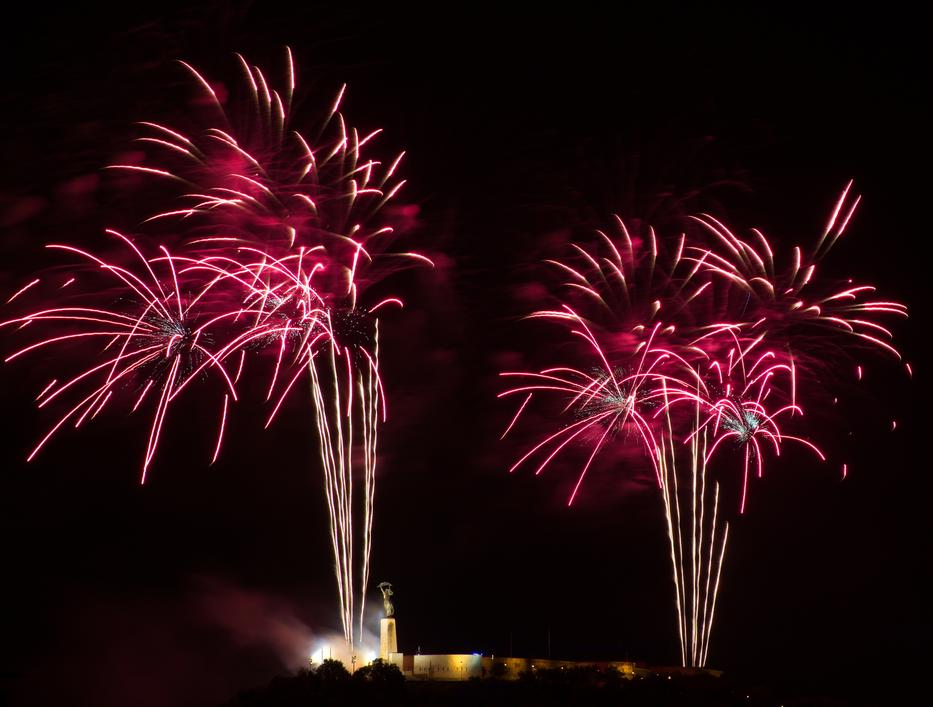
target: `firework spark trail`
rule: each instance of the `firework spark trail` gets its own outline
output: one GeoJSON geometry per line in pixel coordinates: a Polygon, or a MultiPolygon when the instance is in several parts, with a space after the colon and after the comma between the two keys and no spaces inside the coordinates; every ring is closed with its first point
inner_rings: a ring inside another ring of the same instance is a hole
{"type": "MultiPolygon", "coordinates": [[[[301,133],[291,125],[297,75],[291,51],[286,48],[286,80],[282,90],[240,55],[236,57],[244,76],[245,97],[233,86],[230,100],[190,64],[179,62],[208,104],[181,129],[153,121],[140,122],[139,144],[147,149],[145,163],[109,165],[113,174],[132,174],[160,184],[160,195],[176,187],[175,203],[157,202],[138,226],[153,240],[172,239],[174,255],[160,246],[162,256],[146,259],[133,242],[118,233],[145,266],[136,273],[74,248],[118,280],[124,294],[119,307],[53,307],[5,322],[9,325],[56,325],[55,335],[11,355],[10,360],[35,350],[108,339],[103,351],[119,352],[75,377],[52,380],[37,398],[40,407],[99,378],[103,378],[59,420],[33,454],[70,419],[79,425],[117,403],[119,387],[138,382],[131,411],[150,404],[155,407],[143,465],[143,479],[153,459],[169,413],[180,392],[208,371],[219,371],[226,382],[212,462],[220,455],[228,414],[237,398],[232,382],[245,383],[255,366],[249,361],[269,352],[275,361],[263,390],[271,408],[266,427],[274,420],[303,377],[308,375],[324,475],[342,623],[351,654],[357,638],[353,627],[358,614],[361,637],[372,542],[378,426],[385,418],[386,403],[379,367],[377,310],[403,302],[393,295],[371,302],[367,290],[390,273],[411,265],[433,264],[423,254],[393,250],[392,241],[412,225],[416,207],[383,208],[393,202],[406,182],[397,175],[405,152],[385,161],[368,155],[381,129],[362,133],[347,123],[340,109],[347,91],[344,85],[311,132],[301,133]],[[368,334],[354,330],[364,323],[372,329],[368,334]],[[87,330],[71,331],[80,321],[87,330]]],[[[6,298],[17,306],[44,286],[36,277],[6,298]]]]}
{"type": "MultiPolygon", "coordinates": [[[[536,396],[567,395],[560,414],[570,413],[580,419],[541,440],[512,467],[512,472],[534,454],[550,452],[535,472],[539,473],[576,438],[588,439],[589,430],[602,429],[570,497],[572,503],[591,464],[612,435],[609,430],[633,432],[653,464],[655,460],[656,434],[652,411],[665,403],[662,385],[666,383],[685,390],[696,380],[695,359],[707,355],[693,344],[690,335],[700,335],[686,305],[697,300],[708,287],[709,277],[683,258],[684,240],[680,239],[674,252],[663,253],[653,229],[646,240],[634,239],[621,219],[617,219],[617,240],[598,230],[600,247],[585,248],[573,244],[576,262],[546,260],[566,279],[561,286],[567,294],[558,307],[536,311],[527,318],[557,323],[570,340],[584,341],[580,356],[591,362],[590,372],[574,366],[549,367],[536,371],[508,372],[501,375],[519,379],[519,384],[504,390],[499,397],[521,394],[524,399],[504,435],[511,430],[536,396]],[[661,313],[673,318],[676,323],[659,318],[661,313]]],[[[661,485],[659,468],[655,465],[656,478],[661,485]]]]}
{"type": "Polygon", "coordinates": [[[675,440],[668,409],[667,419],[668,433],[661,438],[654,451],[662,480],[661,493],[669,542],[675,597],[675,604],[682,665],[703,668],[706,664],[706,649],[712,629],[719,575],[724,557],[729,523],[722,521],[718,512],[719,482],[707,483],[706,433],[694,435],[685,446],[675,440]],[[685,456],[688,460],[689,475],[681,478],[683,463],[685,456]],[[704,510],[709,504],[714,509],[709,517],[704,510]]]}
{"type": "MultiPolygon", "coordinates": [[[[341,347],[331,313],[325,306],[311,279],[318,270],[316,265],[302,275],[303,253],[276,260],[261,257],[253,262],[232,261],[232,272],[218,267],[214,258],[210,267],[218,269],[218,278],[232,277],[248,289],[242,312],[255,315],[247,337],[224,350],[225,356],[257,339],[279,338],[278,354],[267,397],[271,395],[283,361],[286,342],[295,341],[293,361],[296,373],[281,393],[269,419],[270,424],[304,367],[309,372],[321,460],[324,468],[324,487],[330,519],[330,534],[335,563],[341,619],[347,644],[354,646],[353,621],[359,616],[359,636],[363,633],[364,599],[368,580],[373,520],[376,460],[376,432],[380,407],[378,371],[378,340],[375,336],[375,354],[371,358],[364,347],[341,347]],[[357,463],[354,457],[354,447],[362,445],[363,518],[360,532],[362,548],[361,580],[358,586],[354,579],[355,505],[353,493],[357,463]]],[[[205,264],[198,262],[192,267],[203,268],[205,264]]],[[[243,248],[256,255],[255,249],[243,248]]]]}
{"type": "Polygon", "coordinates": [[[189,383],[211,370],[219,374],[226,388],[217,444],[219,450],[226,417],[227,399],[237,400],[232,379],[213,348],[216,321],[198,308],[198,297],[184,288],[176,270],[176,259],[162,246],[158,257],[148,259],[132,240],[115,231],[108,232],[132,251],[133,263],[124,266],[70,245],[51,245],[47,247],[75,255],[94,266],[85,277],[103,276],[108,286],[89,291],[100,303],[93,306],[45,307],[3,322],[0,326],[30,324],[54,327],[53,333],[5,357],[7,362],[48,347],[79,351],[90,359],[90,366],[74,375],[62,376],[44,389],[37,399],[39,409],[68,394],[84,396],[57,421],[27,457],[30,461],[69,420],[76,418],[74,428],[97,416],[108,404],[114,406],[128,398],[120,393],[133,385],[143,388],[130,412],[137,410],[151,389],[158,392],[142,466],[141,483],[145,482],[148,470],[155,455],[171,403],[189,383]],[[105,339],[102,347],[94,344],[105,339]]]}
{"type": "MultiPolygon", "coordinates": [[[[146,222],[177,221],[201,248],[223,248],[238,240],[259,245],[265,251],[282,255],[297,247],[312,249],[326,247],[331,281],[321,287],[326,294],[350,298],[361,284],[357,272],[366,269],[367,285],[376,273],[370,266],[376,257],[395,262],[426,260],[417,253],[392,253],[386,249],[396,229],[386,217],[368,226],[380,209],[395,197],[405,182],[395,177],[404,152],[388,163],[363,156],[363,150],[382,130],[361,136],[355,128],[349,127],[338,109],[346,93],[343,88],[311,140],[295,130],[284,131],[292,117],[262,72],[238,57],[247,76],[254,112],[231,114],[218,100],[208,81],[189,65],[184,65],[213,101],[224,128],[212,125],[190,135],[154,122],[139,123],[148,134],[138,140],[155,150],[159,166],[121,164],[110,168],[166,178],[184,188],[177,197],[191,206],[152,213],[146,222]],[[269,110],[274,103],[279,117],[270,123],[269,110]]],[[[289,96],[293,93],[294,65],[289,57],[289,96]]],[[[388,271],[387,262],[381,262],[382,271],[388,271]]]]}
{"type": "MultiPolygon", "coordinates": [[[[786,441],[804,446],[824,461],[824,452],[805,436],[788,433],[786,425],[805,426],[803,404],[829,380],[814,374],[829,361],[851,354],[847,341],[899,357],[891,330],[881,323],[885,317],[906,317],[905,305],[876,297],[874,286],[847,284],[835,287],[815,276],[817,265],[844,233],[860,199],[849,200],[850,184],[839,198],[821,238],[808,255],[797,246],[786,270],[776,266],[775,250],[759,230],[743,241],[712,215],[695,216],[713,242],[681,236],[672,255],[665,253],[652,229],[644,239],[633,238],[619,218],[617,238],[598,232],[609,255],[575,245],[575,261],[546,261],[565,277],[557,304],[528,317],[557,323],[559,340],[582,342],[573,355],[586,364],[563,363],[538,370],[503,373],[510,384],[498,397],[519,396],[520,403],[502,436],[508,435],[537,400],[560,400],[551,410],[559,425],[530,448],[509,470],[514,470],[537,454],[545,457],[535,471],[539,473],[575,442],[589,451],[570,497],[571,504],[596,456],[607,447],[631,444],[647,452],[658,482],[670,548],[677,628],[683,665],[706,666],[730,527],[720,482],[731,467],[730,455],[741,459],[736,507],[740,516],[746,511],[750,478],[765,474],[764,453],[770,448],[778,457],[786,441]],[[709,474],[715,460],[716,478],[709,474]]],[[[864,366],[854,366],[861,381],[864,366]]]]}
{"type": "Polygon", "coordinates": [[[686,401],[704,410],[691,430],[688,440],[709,430],[714,441],[704,453],[704,464],[708,464],[715,453],[725,447],[724,443],[731,440],[735,447],[742,449],[744,459],[739,514],[745,513],[751,463],[757,464],[757,475],[760,479],[765,471],[761,439],[779,456],[784,442],[791,441],[805,446],[825,462],[825,454],[810,440],[784,432],[780,425],[785,415],[803,416],[803,410],[793,402],[797,397],[794,370],[791,364],[781,359],[778,350],[765,348],[763,335],[743,346],[733,329],[718,333],[723,342],[706,341],[719,356],[709,356],[706,385],[694,391],[673,388],[667,407],[686,401]]]}
{"type": "Polygon", "coordinates": [[[364,303],[367,287],[404,265],[432,264],[423,254],[390,250],[399,229],[392,213],[376,218],[406,184],[397,175],[404,153],[386,162],[365,155],[381,129],[363,134],[348,124],[341,111],[347,88],[343,86],[316,129],[304,134],[293,128],[291,110],[296,84],[295,62],[288,49],[286,87],[280,91],[259,68],[236,55],[246,81],[248,110],[238,114],[218,98],[209,81],[190,65],[182,63],[211,102],[210,123],[198,132],[185,131],[153,122],[142,123],[141,143],[153,149],[157,165],[114,165],[115,169],[139,172],[181,187],[178,198],[185,206],[151,213],[148,224],[178,223],[190,237],[186,243],[198,253],[188,265],[210,279],[210,288],[239,288],[241,302],[233,317],[250,325],[221,350],[221,360],[240,354],[239,377],[244,353],[271,349],[276,360],[265,393],[273,405],[267,427],[281,410],[302,376],[309,377],[325,487],[341,615],[346,640],[353,652],[355,616],[362,636],[373,528],[378,425],[385,417],[386,404],[379,369],[377,309],[402,301],[391,296],[374,303],[364,303]],[[373,328],[369,336],[355,330],[363,321],[373,328]]]}
{"type": "Polygon", "coordinates": [[[376,438],[381,407],[377,359],[366,357],[361,365],[353,360],[353,354],[349,348],[340,349],[333,337],[323,352],[310,357],[308,365],[322,460],[324,464],[325,492],[331,519],[330,530],[337,572],[339,598],[347,645],[354,646],[353,621],[359,615],[360,636],[363,630],[364,598],[369,576],[369,555],[372,543],[376,462],[376,438]],[[359,586],[354,579],[353,552],[355,541],[353,488],[355,484],[354,477],[358,466],[362,466],[363,477],[362,560],[359,586]],[[358,612],[354,609],[357,585],[360,589],[358,612]],[[361,446],[361,458],[356,461],[353,450],[361,446]]]}
{"type": "MultiPolygon", "coordinates": [[[[372,545],[372,534],[375,510],[375,477],[377,457],[378,425],[380,418],[380,405],[382,388],[379,376],[379,341],[378,320],[374,320],[374,344],[372,357],[366,356],[369,364],[366,368],[365,385],[362,375],[359,380],[359,398],[364,404],[361,414],[363,423],[364,493],[363,561],[362,566],[360,603],[360,636],[363,636],[363,621],[365,613],[365,600],[370,574],[370,561],[372,545]]],[[[381,406],[384,413],[385,407],[384,402],[381,406]]]]}
{"type": "Polygon", "coordinates": [[[871,285],[854,285],[851,279],[839,284],[817,276],[823,260],[846,231],[861,198],[850,199],[851,181],[841,194],[816,245],[809,252],[797,244],[784,259],[759,229],[753,229],[751,238],[740,238],[722,222],[706,213],[693,218],[711,238],[711,243],[689,245],[685,250],[685,259],[711,275],[721,287],[722,319],[740,323],[752,338],[765,331],[770,340],[783,340],[792,354],[813,367],[825,368],[826,362],[843,357],[852,358],[852,343],[862,344],[864,348],[880,350],[901,359],[901,354],[893,345],[893,331],[882,322],[888,317],[907,318],[907,307],[901,303],[876,297],[877,288],[871,285]]]}
{"type": "Polygon", "coordinates": [[[555,322],[569,340],[583,340],[580,356],[591,363],[588,369],[565,365],[533,371],[503,373],[508,381],[517,381],[498,396],[522,396],[522,402],[503,435],[511,430],[535,396],[563,399],[557,415],[577,418],[544,437],[512,466],[513,471],[535,454],[547,454],[535,471],[539,473],[576,439],[584,439],[590,450],[567,503],[572,504],[594,459],[610,441],[625,444],[634,439],[654,467],[670,544],[675,610],[683,665],[704,665],[703,647],[712,628],[710,589],[715,565],[712,558],[721,539],[717,484],[706,484],[706,430],[682,443],[683,433],[673,431],[672,418],[686,399],[696,407],[695,426],[699,424],[701,408],[709,409],[706,377],[699,371],[710,364],[714,337],[732,329],[730,324],[696,318],[690,308],[697,308],[710,284],[709,274],[683,258],[685,241],[681,238],[673,254],[662,254],[653,229],[638,247],[622,221],[618,220],[618,246],[606,233],[598,232],[610,255],[604,256],[574,245],[580,263],[547,261],[570,279],[563,284],[575,303],[535,312],[529,318],[555,322]],[[677,459],[690,449],[690,478],[680,480],[677,459]],[[716,509],[710,521],[705,511],[708,504],[716,509]]]}

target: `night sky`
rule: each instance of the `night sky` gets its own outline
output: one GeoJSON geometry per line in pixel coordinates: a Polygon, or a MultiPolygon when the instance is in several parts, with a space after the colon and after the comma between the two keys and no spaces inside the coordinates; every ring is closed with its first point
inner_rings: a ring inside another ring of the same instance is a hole
{"type": "MultiPolygon", "coordinates": [[[[541,275],[539,260],[561,254],[566,239],[604,225],[614,212],[675,228],[686,213],[711,209],[743,227],[760,226],[777,240],[812,239],[848,178],[854,178],[864,201],[828,266],[833,276],[866,279],[911,308],[911,319],[896,332],[916,377],[879,358],[840,410],[813,414],[812,437],[851,458],[849,478],[795,450],[772,464],[731,536],[709,663],[769,684],[799,680],[836,695],[909,679],[928,656],[929,467],[918,404],[928,391],[930,117],[926,40],[918,18],[887,4],[871,13],[841,3],[815,14],[809,4],[756,11],[669,5],[506,9],[476,4],[367,8],[346,3],[211,3],[90,11],[33,10],[5,28],[0,185],[0,292],[13,292],[47,261],[42,245],[55,240],[100,245],[103,227],[134,228],[138,205],[99,169],[129,148],[135,120],[172,120],[187,108],[177,87],[187,80],[171,60],[183,58],[219,80],[238,80],[234,50],[274,73],[287,43],[294,49],[308,113],[348,82],[347,116],[362,128],[384,127],[380,150],[407,150],[405,199],[420,209],[412,244],[438,258],[437,270],[396,276],[410,306],[386,319],[382,346],[391,417],[382,432],[372,583],[393,582],[402,651],[546,654],[549,631],[553,657],[632,659],[664,664],[678,660],[666,539],[658,501],[642,467],[599,469],[571,510],[565,507],[574,469],[559,464],[540,476],[506,472],[530,437],[497,441],[513,410],[495,400],[503,365],[548,345],[547,338],[519,318],[528,308],[516,292],[541,275]]],[[[50,421],[31,402],[49,377],[39,357],[0,369],[4,422],[0,466],[4,615],[1,701],[25,705],[211,705],[294,665],[295,645],[339,628],[315,435],[299,398],[266,433],[260,407],[239,406],[222,460],[208,468],[212,439],[200,435],[207,408],[195,401],[175,409],[149,482],[140,488],[138,470],[147,430],[139,420],[112,415],[60,438],[30,465],[22,460],[50,421]]],[[[3,331],[2,351],[13,351],[18,339],[3,331]]]]}

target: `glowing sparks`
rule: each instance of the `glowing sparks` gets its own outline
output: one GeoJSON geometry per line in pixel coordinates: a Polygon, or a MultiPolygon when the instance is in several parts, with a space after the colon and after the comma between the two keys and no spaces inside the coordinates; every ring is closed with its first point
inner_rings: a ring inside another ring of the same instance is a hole
{"type": "MultiPolygon", "coordinates": [[[[1,323],[36,334],[36,340],[5,357],[9,361],[55,349],[68,352],[65,362],[84,360],[84,369],[51,380],[35,398],[40,408],[75,397],[29,456],[30,460],[68,422],[77,427],[122,403],[129,412],[151,410],[142,471],[144,482],[179,394],[214,374],[220,379],[217,430],[212,437],[212,465],[219,457],[238,385],[254,379],[243,371],[263,370],[262,360],[272,360],[263,389],[271,407],[267,427],[305,375],[311,382],[313,416],[319,439],[344,635],[351,649],[361,635],[373,529],[378,429],[387,409],[379,366],[377,309],[404,306],[401,298],[383,295],[370,304],[368,287],[401,267],[434,263],[421,253],[391,250],[394,237],[406,230],[414,208],[385,209],[405,183],[396,173],[403,154],[386,161],[368,155],[381,129],[360,136],[339,111],[346,85],[326,109],[310,140],[291,126],[297,73],[291,50],[286,48],[284,88],[237,54],[249,91],[247,110],[240,112],[194,66],[180,62],[207,103],[202,124],[190,131],[142,121],[138,141],[150,154],[143,164],[113,164],[109,169],[179,188],[170,208],[155,208],[143,221],[143,228],[171,228],[183,238],[172,250],[108,230],[131,254],[131,263],[66,245],[51,246],[90,263],[90,273],[67,293],[83,300],[75,306],[54,303],[1,323]]],[[[38,276],[8,297],[7,303],[18,305],[44,288],[38,276]]],[[[55,297],[75,281],[73,277],[55,290],[55,297]]]]}
{"type": "MultiPolygon", "coordinates": [[[[720,575],[728,537],[729,523],[724,520],[719,508],[720,484],[708,478],[706,458],[707,433],[695,434],[687,447],[676,443],[669,435],[658,443],[654,450],[657,466],[661,471],[661,492],[670,547],[682,665],[705,666],[712,628],[720,575]],[[684,471],[684,459],[688,462],[684,471]]],[[[671,423],[669,414],[666,419],[669,430],[671,423]]]]}
{"type": "Polygon", "coordinates": [[[162,247],[160,257],[148,258],[128,239],[115,233],[131,249],[134,260],[125,266],[105,260],[89,252],[68,246],[52,247],[78,256],[93,266],[100,281],[97,306],[45,307],[3,322],[2,326],[26,323],[34,324],[30,329],[40,335],[38,340],[6,357],[8,363],[24,354],[41,352],[48,348],[64,348],[75,360],[89,359],[90,365],[45,387],[38,397],[40,408],[70,396],[79,398],[55,424],[28,456],[30,461],[64,424],[73,420],[76,427],[98,415],[105,406],[126,402],[125,390],[142,389],[130,410],[135,411],[153,385],[160,393],[150,425],[141,478],[143,482],[156,450],[171,403],[191,381],[209,372],[216,372],[231,398],[236,399],[231,378],[213,348],[215,334],[211,317],[197,305],[196,298],[180,283],[174,270],[174,257],[162,247]]]}
{"type": "MultiPolygon", "coordinates": [[[[607,451],[632,445],[646,456],[655,473],[667,523],[675,590],[675,608],[684,665],[706,665],[729,527],[725,519],[730,506],[746,511],[752,478],[763,478],[769,452],[778,457],[786,442],[801,446],[823,461],[827,456],[810,439],[785,428],[806,424],[802,401],[834,379],[824,371],[839,358],[877,352],[900,358],[885,318],[907,316],[905,305],[876,297],[873,286],[827,283],[818,266],[849,225],[860,199],[851,197],[851,182],[841,195],[816,246],[809,252],[797,245],[791,249],[788,268],[780,270],[780,254],[758,229],[743,239],[712,215],[696,215],[701,234],[679,237],[671,254],[650,227],[644,237],[634,237],[619,217],[614,238],[600,230],[597,246],[571,245],[572,259],[546,261],[559,275],[558,304],[531,314],[528,318],[554,323],[564,359],[541,369],[502,374],[510,384],[499,397],[521,396],[521,403],[503,435],[510,433],[532,405],[547,405],[557,423],[511,467],[512,471],[539,456],[538,473],[577,445],[587,449],[569,500],[572,504],[597,457],[613,458],[607,451]],[[724,507],[723,494],[737,501],[724,507]]],[[[863,363],[853,362],[858,380],[863,379],[863,363]]]]}

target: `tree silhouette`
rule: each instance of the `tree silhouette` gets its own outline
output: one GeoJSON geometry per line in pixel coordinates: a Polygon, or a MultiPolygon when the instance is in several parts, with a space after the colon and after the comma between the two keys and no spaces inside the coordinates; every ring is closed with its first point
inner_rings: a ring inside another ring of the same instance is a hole
{"type": "Polygon", "coordinates": [[[351,676],[349,672],[340,660],[333,659],[325,659],[315,671],[315,674],[320,681],[324,683],[334,683],[349,680],[351,676]]]}
{"type": "Polygon", "coordinates": [[[404,676],[397,666],[381,659],[375,659],[371,664],[360,667],[352,676],[355,681],[377,684],[387,688],[395,687],[404,685],[404,676]]]}

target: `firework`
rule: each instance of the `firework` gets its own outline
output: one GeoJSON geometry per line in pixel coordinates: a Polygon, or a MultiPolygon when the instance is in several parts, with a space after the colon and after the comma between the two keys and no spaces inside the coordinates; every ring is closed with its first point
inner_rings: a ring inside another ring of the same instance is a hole
{"type": "Polygon", "coordinates": [[[696,264],[684,259],[685,238],[679,239],[671,252],[664,251],[652,229],[644,239],[634,238],[619,218],[615,240],[600,230],[597,247],[574,246],[575,261],[547,261],[565,276],[556,307],[533,313],[530,318],[557,323],[562,337],[583,342],[575,356],[589,367],[555,366],[535,371],[502,374],[515,383],[499,397],[522,396],[522,403],[505,432],[509,432],[535,396],[559,398],[558,416],[572,419],[531,447],[511,468],[512,472],[535,455],[541,456],[538,474],[575,440],[589,449],[567,503],[572,505],[595,458],[609,446],[634,444],[643,452],[653,467],[668,533],[675,591],[675,610],[683,665],[704,665],[728,530],[719,511],[719,484],[706,479],[708,423],[700,425],[711,413],[708,371],[717,369],[715,345],[731,326],[697,315],[709,310],[710,276],[696,264]],[[682,403],[689,400],[697,412],[694,425],[681,414],[682,403]]]}
{"type": "Polygon", "coordinates": [[[833,247],[844,235],[861,200],[860,196],[851,197],[852,182],[848,183],[839,197],[820,236],[810,250],[796,244],[785,255],[757,229],[752,229],[750,238],[739,237],[722,222],[707,214],[693,217],[711,238],[712,243],[689,245],[685,257],[711,275],[720,287],[721,318],[743,324],[743,334],[753,337],[763,333],[773,342],[780,341],[800,365],[805,363],[825,376],[828,362],[852,357],[853,349],[866,348],[879,350],[900,359],[900,354],[893,345],[893,332],[883,321],[890,316],[905,318],[908,310],[903,303],[877,298],[875,285],[854,284],[851,278],[840,283],[818,276],[823,261],[833,247]]]}
{"type": "Polygon", "coordinates": [[[712,343],[713,337],[705,337],[701,343],[708,345],[711,350],[721,352],[719,357],[711,354],[703,384],[695,391],[683,389],[673,392],[676,396],[668,400],[669,405],[685,400],[693,403],[705,412],[694,426],[691,437],[709,429],[713,440],[703,462],[708,463],[716,451],[732,442],[731,446],[741,451],[744,462],[739,513],[745,513],[750,468],[754,464],[760,479],[764,472],[764,447],[771,448],[778,457],[785,442],[793,442],[809,448],[824,462],[825,454],[808,439],[786,433],[781,426],[785,417],[803,416],[803,409],[796,404],[796,379],[792,362],[778,350],[765,348],[763,335],[746,344],[740,341],[734,328],[717,331],[717,338],[726,339],[724,343],[712,343]]]}
{"type": "Polygon", "coordinates": [[[776,269],[774,248],[757,229],[752,240],[741,240],[718,220],[705,214],[695,218],[713,238],[712,245],[681,235],[667,253],[651,228],[644,239],[634,239],[619,219],[616,239],[600,232],[600,248],[574,246],[574,261],[546,261],[564,274],[556,304],[529,317],[558,323],[562,351],[573,351],[571,361],[537,370],[503,373],[512,384],[499,397],[518,396],[521,401],[503,436],[509,433],[536,398],[553,398],[558,404],[551,408],[559,424],[512,465],[511,472],[538,456],[538,474],[574,443],[588,452],[571,494],[572,503],[596,457],[608,447],[634,445],[646,454],[656,476],[668,534],[675,592],[675,610],[683,665],[706,665],[729,529],[720,480],[732,454],[742,459],[737,509],[740,516],[746,511],[750,477],[763,477],[767,451],[779,456],[786,442],[802,445],[824,461],[825,455],[808,437],[789,433],[785,427],[805,425],[801,397],[809,397],[820,382],[812,375],[799,392],[801,365],[815,372],[827,351],[844,350],[846,337],[899,357],[891,331],[877,320],[885,315],[906,316],[906,306],[874,297],[875,287],[846,285],[837,288],[814,277],[818,262],[844,233],[859,200],[848,202],[849,186],[838,201],[823,236],[806,258],[798,246],[787,271],[776,269]]]}
{"type": "Polygon", "coordinates": [[[162,245],[158,257],[147,257],[130,238],[115,231],[108,231],[129,250],[133,260],[126,264],[104,259],[82,249],[66,245],[51,245],[47,247],[78,256],[88,267],[78,277],[89,282],[84,299],[92,302],[78,306],[43,307],[4,322],[2,326],[30,326],[27,332],[42,332],[37,340],[7,356],[5,362],[52,349],[66,349],[65,361],[91,361],[73,375],[68,374],[49,383],[36,398],[39,409],[63,404],[67,410],[28,455],[31,461],[52,437],[69,422],[76,428],[99,415],[104,409],[125,405],[133,412],[154,405],[142,467],[141,482],[145,482],[147,472],[154,457],[170,407],[183,390],[201,376],[212,372],[220,377],[225,389],[215,451],[219,451],[229,400],[237,400],[232,378],[216,351],[218,331],[224,318],[211,315],[196,284],[179,277],[176,258],[162,245]]]}
{"type": "MultiPolygon", "coordinates": [[[[54,381],[40,394],[40,407],[100,376],[95,388],[64,415],[38,447],[69,420],[94,417],[131,377],[144,383],[136,407],[149,395],[157,402],[143,466],[144,480],[170,406],[184,388],[207,372],[219,372],[226,385],[213,459],[218,457],[235,384],[243,385],[245,372],[264,368],[247,360],[269,352],[275,360],[264,388],[271,407],[267,427],[304,377],[310,384],[314,425],[318,436],[344,635],[351,650],[362,632],[373,530],[378,428],[387,412],[379,366],[378,317],[383,307],[403,305],[399,297],[368,298],[369,286],[403,266],[431,262],[421,254],[392,250],[392,240],[411,221],[412,207],[391,206],[405,182],[396,176],[404,153],[385,161],[366,156],[381,130],[363,133],[348,125],[340,109],[346,92],[343,86],[310,133],[299,133],[291,124],[297,74],[290,50],[286,50],[285,85],[277,89],[261,70],[238,55],[246,92],[227,101],[199,71],[181,61],[208,103],[185,123],[201,126],[182,130],[157,122],[141,122],[139,142],[149,153],[144,163],[110,165],[108,169],[149,179],[176,190],[171,206],[150,211],[139,227],[150,240],[175,243],[173,255],[161,244],[159,258],[146,258],[129,239],[119,235],[137,254],[145,272],[138,274],[78,249],[62,246],[90,259],[128,291],[116,307],[61,307],[35,311],[5,324],[46,324],[58,327],[52,336],[11,355],[8,361],[42,347],[105,337],[104,361],[65,382],[54,381]],[[85,327],[81,332],[60,333],[64,325],[85,327]]],[[[22,301],[40,283],[35,279],[13,294],[7,302],[22,301]]],[[[111,296],[87,288],[88,296],[111,296]]]]}
{"type": "MultiPolygon", "coordinates": [[[[728,538],[729,524],[720,512],[720,484],[707,475],[709,456],[707,452],[708,430],[703,430],[692,435],[687,446],[676,442],[669,408],[664,414],[668,433],[660,438],[653,452],[660,477],[660,490],[664,508],[667,534],[669,539],[678,633],[682,665],[703,667],[706,663],[718,595],[719,581],[728,538]],[[684,472],[685,457],[688,471],[684,472]]],[[[702,408],[698,400],[695,406],[697,427],[702,408]]]]}
{"type": "MultiPolygon", "coordinates": [[[[310,356],[309,369],[321,458],[324,468],[326,496],[331,518],[331,538],[337,558],[338,586],[343,620],[350,629],[349,644],[353,647],[352,622],[355,616],[354,549],[358,532],[361,539],[360,587],[358,616],[360,636],[363,632],[364,597],[369,577],[369,562],[372,543],[378,426],[385,413],[378,367],[378,323],[373,319],[369,324],[373,327],[371,355],[363,346],[341,345],[339,335],[329,336],[327,348],[317,356],[310,356]],[[362,519],[355,522],[354,486],[362,486],[362,519]],[[357,465],[362,467],[362,484],[355,478],[357,465]]],[[[332,316],[328,324],[333,328],[336,317],[332,316]]]]}
{"type": "Polygon", "coordinates": [[[657,446],[654,417],[662,401],[664,384],[685,390],[696,377],[694,359],[704,351],[691,345],[692,335],[699,335],[689,305],[702,296],[710,281],[694,266],[683,259],[683,239],[672,253],[661,252],[653,229],[646,240],[633,239],[624,222],[617,218],[618,235],[615,240],[600,230],[598,245],[588,248],[574,245],[574,261],[546,261],[563,276],[557,306],[532,313],[528,318],[557,323],[562,336],[581,345],[578,356],[588,367],[554,366],[535,371],[508,372],[501,375],[517,382],[498,397],[522,396],[522,403],[505,432],[512,429],[535,395],[564,397],[560,412],[578,418],[535,444],[509,471],[513,471],[535,455],[545,455],[535,473],[539,473],[574,440],[597,438],[590,455],[582,469],[568,503],[573,502],[587,472],[600,450],[619,433],[633,433],[647,454],[657,446]]]}
{"type": "Polygon", "coordinates": [[[385,162],[365,155],[382,130],[363,133],[348,125],[340,109],[346,93],[343,86],[310,135],[293,129],[291,111],[296,83],[295,65],[288,49],[285,85],[278,90],[260,69],[237,55],[245,80],[245,108],[235,113],[222,103],[208,80],[188,64],[183,64],[212,104],[204,128],[193,134],[150,121],[140,125],[146,133],[140,140],[153,148],[155,162],[139,165],[113,165],[114,169],[140,172],[178,185],[180,207],[152,213],[146,222],[162,229],[167,222],[182,226],[188,245],[198,253],[189,268],[203,271],[213,287],[240,289],[241,303],[237,316],[250,326],[221,350],[220,358],[237,360],[253,350],[272,349],[276,360],[266,390],[272,404],[268,427],[300,380],[307,375],[319,444],[344,635],[351,650],[362,631],[373,529],[378,427],[385,420],[386,408],[378,362],[378,310],[403,303],[393,296],[366,302],[367,287],[405,264],[431,263],[421,254],[391,250],[400,211],[386,208],[405,184],[397,175],[404,152],[385,162]]]}

